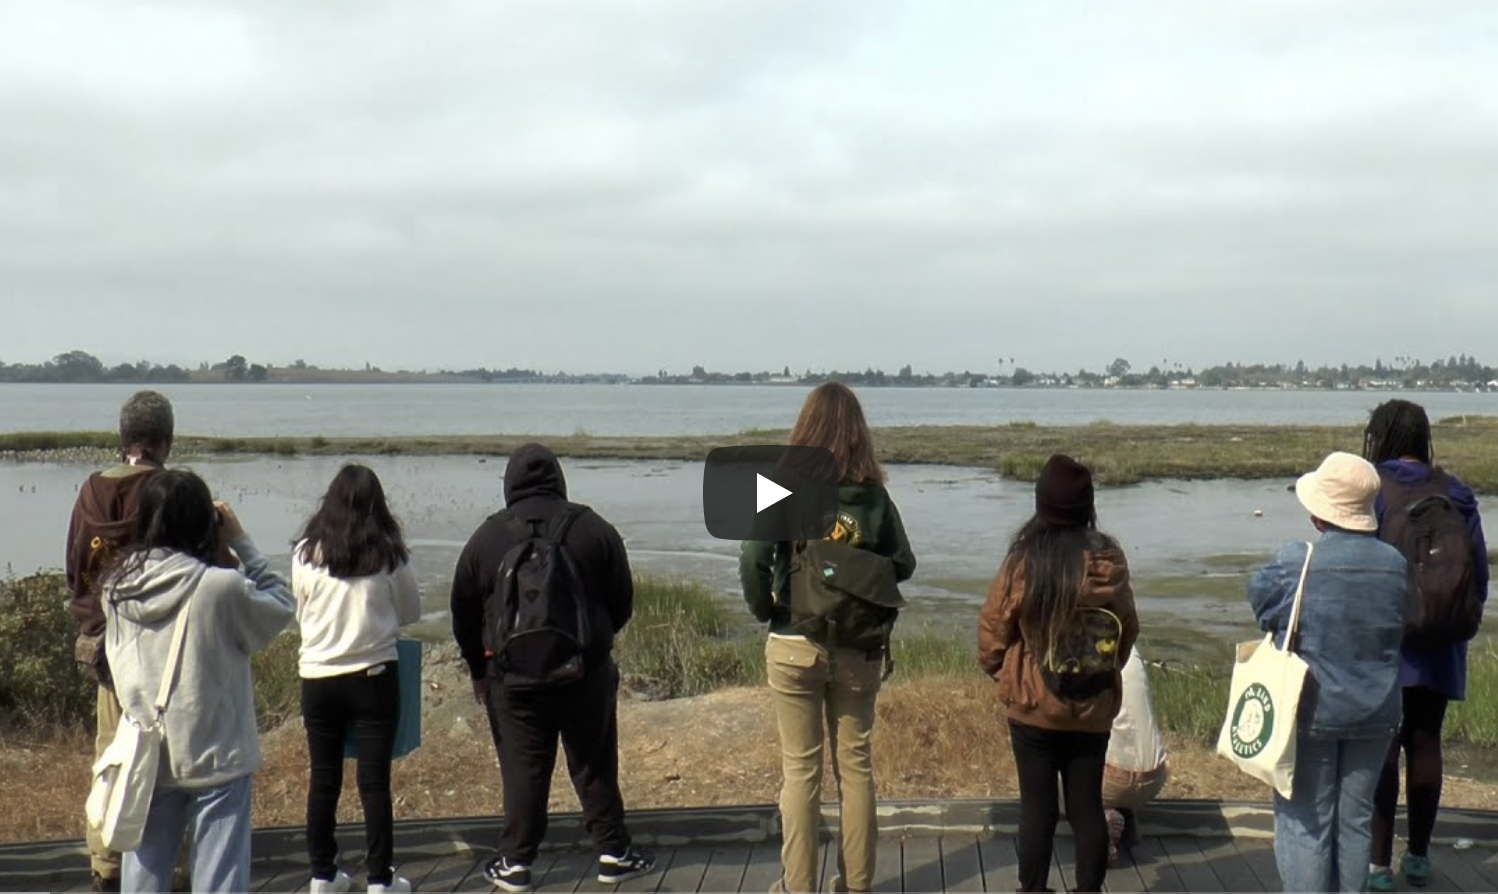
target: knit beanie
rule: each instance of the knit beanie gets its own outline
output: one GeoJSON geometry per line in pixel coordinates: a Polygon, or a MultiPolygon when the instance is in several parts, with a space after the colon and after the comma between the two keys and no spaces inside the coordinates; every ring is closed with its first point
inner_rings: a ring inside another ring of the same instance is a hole
{"type": "Polygon", "coordinates": [[[1058,526],[1084,526],[1094,519],[1094,491],[1091,470],[1069,457],[1058,453],[1050,457],[1041,471],[1036,486],[1036,515],[1045,523],[1058,526]]]}

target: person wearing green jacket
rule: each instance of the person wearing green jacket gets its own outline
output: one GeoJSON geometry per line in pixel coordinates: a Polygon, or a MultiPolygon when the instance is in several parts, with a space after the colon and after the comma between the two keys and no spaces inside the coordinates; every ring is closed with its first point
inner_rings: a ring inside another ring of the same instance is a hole
{"type": "MultiPolygon", "coordinates": [[[[783,834],[783,874],[773,891],[817,892],[824,734],[830,740],[841,814],[837,851],[839,875],[831,884],[834,891],[868,891],[873,885],[877,836],[875,784],[872,763],[872,738],[876,701],[887,661],[889,617],[882,630],[863,631],[863,642],[846,638],[834,627],[810,633],[804,619],[794,618],[791,602],[793,560],[798,544],[747,540],[741,547],[740,574],[746,602],[755,618],[769,627],[766,661],[782,750],[783,783],[780,800],[783,834]]],[[[840,480],[838,517],[829,540],[888,558],[896,583],[909,579],[917,566],[896,506],[885,488],[886,475],[876,458],[870,431],[858,399],[846,385],[829,382],[811,391],[790,436],[790,445],[826,448],[837,461],[840,480]]]]}

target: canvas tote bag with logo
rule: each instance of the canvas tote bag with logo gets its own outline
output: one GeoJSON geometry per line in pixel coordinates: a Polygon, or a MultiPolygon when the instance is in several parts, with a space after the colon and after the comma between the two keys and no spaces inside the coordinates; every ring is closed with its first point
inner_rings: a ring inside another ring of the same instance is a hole
{"type": "Polygon", "coordinates": [[[140,846],[157,778],[164,734],[163,720],[180,660],[190,605],[189,598],[178,613],[166,666],[154,705],[154,717],[147,725],[127,713],[122,715],[114,738],[93,767],[93,780],[86,804],[86,814],[90,825],[98,828],[104,845],[115,852],[132,852],[140,846]]]}
{"type": "Polygon", "coordinates": [[[1295,593],[1283,648],[1275,647],[1273,631],[1262,639],[1238,644],[1231,681],[1227,715],[1218,740],[1217,752],[1235,762],[1244,773],[1271,785],[1282,797],[1291,798],[1296,751],[1296,717],[1308,665],[1294,650],[1306,579],[1314,546],[1308,542],[1306,557],[1295,593]]]}

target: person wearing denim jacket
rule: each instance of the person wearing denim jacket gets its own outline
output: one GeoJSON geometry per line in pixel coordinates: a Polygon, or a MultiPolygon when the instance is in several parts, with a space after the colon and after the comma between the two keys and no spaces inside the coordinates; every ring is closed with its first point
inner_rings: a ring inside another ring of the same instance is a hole
{"type": "MultiPolygon", "coordinates": [[[[1397,549],[1377,539],[1374,505],[1381,483],[1376,469],[1361,457],[1338,451],[1297,482],[1296,493],[1319,533],[1307,570],[1298,629],[1293,648],[1309,665],[1297,716],[1296,756],[1292,798],[1275,795],[1275,853],[1284,891],[1363,891],[1372,845],[1373,796],[1384,758],[1402,717],[1399,678],[1401,640],[1409,599],[1405,560],[1397,549]]],[[[1247,592],[1260,628],[1275,633],[1276,644],[1282,648],[1308,546],[1298,541],[1282,547],[1274,560],[1251,576],[1247,592]]]]}

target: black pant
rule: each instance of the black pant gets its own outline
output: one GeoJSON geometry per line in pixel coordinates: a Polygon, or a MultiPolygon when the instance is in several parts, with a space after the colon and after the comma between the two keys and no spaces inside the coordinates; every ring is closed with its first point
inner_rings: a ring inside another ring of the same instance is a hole
{"type": "Polygon", "coordinates": [[[1020,790],[1018,878],[1021,891],[1046,891],[1058,813],[1058,776],[1065,791],[1067,818],[1074,834],[1077,865],[1075,872],[1075,891],[1100,891],[1106,874],[1109,840],[1102,798],[1103,773],[1109,734],[1054,731],[1012,722],[1008,723],[1020,790]]]}
{"type": "Polygon", "coordinates": [[[588,830],[600,853],[622,856],[631,844],[624,822],[624,806],[618,780],[617,701],[618,671],[611,661],[599,661],[579,682],[560,688],[541,691],[509,690],[491,675],[486,699],[503,781],[504,825],[501,844],[502,855],[513,863],[533,864],[546,833],[550,787],[560,737],[570,776],[580,802],[588,830]]]}
{"type": "Polygon", "coordinates": [[[333,879],[337,871],[336,813],[343,780],[345,738],[352,729],[357,751],[356,780],[365,818],[368,878],[370,884],[388,884],[393,878],[393,811],[391,791],[391,762],[400,707],[400,693],[396,661],[388,663],[344,676],[301,680],[302,709],[311,765],[307,806],[307,833],[309,857],[314,878],[333,879]]]}
{"type": "Polygon", "coordinates": [[[1441,733],[1448,702],[1446,696],[1426,687],[1407,687],[1402,690],[1403,716],[1401,727],[1391,746],[1374,795],[1374,813],[1372,826],[1373,848],[1372,862],[1380,866],[1392,866],[1395,815],[1399,799],[1399,767],[1401,750],[1405,755],[1408,833],[1407,842],[1409,853],[1426,857],[1438,813],[1443,777],[1441,733]]]}

